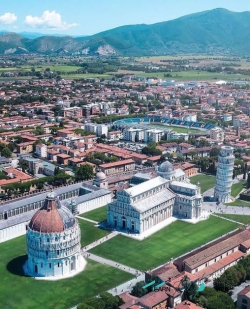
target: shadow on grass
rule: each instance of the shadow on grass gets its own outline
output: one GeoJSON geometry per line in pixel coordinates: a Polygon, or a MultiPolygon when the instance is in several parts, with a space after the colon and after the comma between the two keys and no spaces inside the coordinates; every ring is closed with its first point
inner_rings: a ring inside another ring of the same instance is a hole
{"type": "Polygon", "coordinates": [[[23,266],[28,258],[27,255],[23,255],[15,258],[8,263],[6,267],[9,272],[15,275],[20,276],[26,276],[23,270],[23,266]]]}

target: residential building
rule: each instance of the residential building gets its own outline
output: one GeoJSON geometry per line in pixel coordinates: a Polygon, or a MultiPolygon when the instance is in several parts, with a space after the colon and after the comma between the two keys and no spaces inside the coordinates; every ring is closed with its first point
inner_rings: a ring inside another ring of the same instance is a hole
{"type": "Polygon", "coordinates": [[[99,166],[100,170],[107,176],[109,176],[122,173],[125,172],[134,171],[135,169],[135,163],[133,160],[129,159],[127,160],[123,160],[115,162],[110,163],[102,164],[99,166]]]}
{"type": "Polygon", "coordinates": [[[36,151],[35,151],[38,156],[38,157],[43,158],[47,158],[47,145],[43,144],[37,144],[36,147],[36,151]]]}

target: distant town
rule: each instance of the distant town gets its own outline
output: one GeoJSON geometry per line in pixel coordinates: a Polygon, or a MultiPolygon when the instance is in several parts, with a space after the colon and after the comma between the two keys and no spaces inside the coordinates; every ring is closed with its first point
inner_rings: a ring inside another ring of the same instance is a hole
{"type": "Polygon", "coordinates": [[[132,309],[164,308],[185,309],[249,308],[250,296],[249,274],[250,229],[250,87],[248,78],[236,78],[238,73],[229,78],[230,70],[219,62],[234,65],[243,59],[193,56],[174,60],[165,57],[128,59],[111,56],[106,58],[77,56],[61,57],[25,55],[0,56],[0,273],[7,285],[17,281],[13,303],[7,289],[0,289],[2,308],[14,308],[28,286],[31,295],[24,295],[22,308],[53,308],[109,308],[132,309]],[[127,66],[112,73],[103,72],[89,73],[87,68],[93,68],[117,65],[127,66]],[[52,301],[46,291],[44,281],[52,288],[58,284],[52,301]],[[205,77],[191,78],[197,62],[205,77]],[[173,73],[178,68],[191,74],[183,79],[173,73]],[[222,78],[212,78],[207,74],[212,65],[215,70],[222,78]],[[31,301],[39,291],[44,296],[44,303],[31,301]]]}

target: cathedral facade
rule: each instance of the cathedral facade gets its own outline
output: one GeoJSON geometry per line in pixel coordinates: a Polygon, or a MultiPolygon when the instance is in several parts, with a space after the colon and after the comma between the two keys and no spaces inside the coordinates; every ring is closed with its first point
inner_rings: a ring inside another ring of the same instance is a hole
{"type": "Polygon", "coordinates": [[[163,221],[173,216],[184,219],[200,219],[202,212],[202,198],[199,185],[190,184],[183,171],[179,169],[175,170],[170,162],[167,161],[160,165],[157,171],[158,176],[127,189],[122,190],[117,192],[117,199],[107,205],[107,222],[110,227],[119,230],[128,231],[134,233],[142,233],[163,221]]]}

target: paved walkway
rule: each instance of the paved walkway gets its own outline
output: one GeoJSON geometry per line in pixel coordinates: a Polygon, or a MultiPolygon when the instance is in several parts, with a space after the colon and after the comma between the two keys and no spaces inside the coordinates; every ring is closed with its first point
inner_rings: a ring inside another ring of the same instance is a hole
{"type": "Polygon", "coordinates": [[[115,287],[115,288],[109,290],[108,292],[114,296],[119,295],[124,292],[131,292],[133,287],[136,283],[141,281],[145,281],[145,273],[144,273],[132,279],[120,285],[115,287]]]}
{"type": "Polygon", "coordinates": [[[245,226],[245,224],[241,222],[240,222],[230,219],[223,217],[219,216],[221,215],[211,214],[214,216],[222,219],[236,223],[241,225],[245,226]]]}
{"type": "Polygon", "coordinates": [[[82,252],[83,257],[91,259],[102,264],[111,266],[124,271],[132,274],[136,276],[140,275],[144,272],[142,272],[138,270],[127,266],[122,264],[117,263],[114,261],[107,259],[101,257],[93,254],[91,253],[86,252],[82,252]]]}
{"type": "Polygon", "coordinates": [[[81,252],[86,252],[91,249],[101,244],[118,235],[119,233],[116,231],[115,231],[111,233],[102,238],[101,238],[86,246],[81,249],[83,251],[81,252]]]}
{"type": "Polygon", "coordinates": [[[90,222],[96,224],[100,223],[98,222],[84,217],[79,216],[75,216],[76,218],[90,222]]]}

